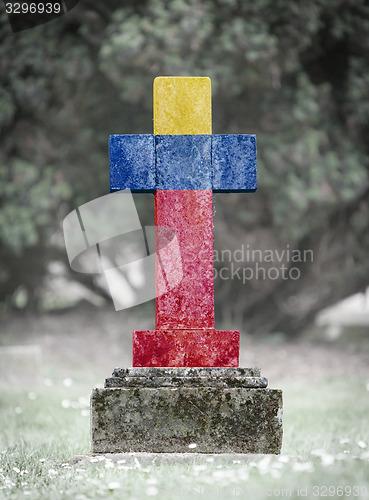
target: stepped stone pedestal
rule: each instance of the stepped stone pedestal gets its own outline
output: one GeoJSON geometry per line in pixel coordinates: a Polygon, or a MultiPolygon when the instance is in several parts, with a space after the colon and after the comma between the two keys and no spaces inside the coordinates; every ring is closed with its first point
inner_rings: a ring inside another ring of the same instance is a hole
{"type": "Polygon", "coordinates": [[[91,424],[92,452],[98,453],[148,452],[175,453],[241,453],[276,454],[280,453],[282,442],[282,391],[267,388],[267,379],[260,376],[260,370],[255,368],[217,367],[184,367],[172,368],[137,367],[115,369],[111,378],[106,379],[104,388],[94,389],[91,398],[91,424]]]}

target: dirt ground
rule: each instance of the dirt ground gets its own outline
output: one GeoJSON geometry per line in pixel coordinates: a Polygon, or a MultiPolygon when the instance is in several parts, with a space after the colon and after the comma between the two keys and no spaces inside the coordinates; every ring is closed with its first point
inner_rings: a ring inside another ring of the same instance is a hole
{"type": "MultiPolygon", "coordinates": [[[[132,365],[132,334],[133,330],[154,328],[153,320],[138,319],[130,312],[125,311],[117,312],[111,307],[97,308],[86,304],[62,313],[52,313],[34,316],[3,314],[0,320],[0,346],[21,345],[39,345],[42,353],[42,376],[61,380],[65,377],[103,383],[105,377],[109,377],[115,366],[128,367],[132,365]]],[[[365,384],[369,384],[369,338],[364,349],[354,342],[346,342],[342,344],[323,342],[318,337],[305,335],[294,341],[285,341],[277,335],[261,339],[257,337],[241,335],[240,366],[260,367],[263,375],[269,379],[269,386],[275,387],[280,383],[303,379],[315,383],[328,377],[362,378],[365,384]]]]}

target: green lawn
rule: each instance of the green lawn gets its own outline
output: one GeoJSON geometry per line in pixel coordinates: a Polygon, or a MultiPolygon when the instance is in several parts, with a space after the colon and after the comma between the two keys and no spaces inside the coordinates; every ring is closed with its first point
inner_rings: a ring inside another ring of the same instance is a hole
{"type": "Polygon", "coordinates": [[[109,460],[70,465],[71,456],[89,453],[89,429],[88,398],[91,387],[81,386],[45,388],[37,391],[0,391],[0,498],[65,499],[81,500],[91,498],[132,499],[155,497],[162,499],[183,498],[213,499],[291,497],[369,498],[369,393],[363,380],[342,378],[327,379],[322,383],[310,386],[305,381],[284,385],[284,442],[282,455],[279,459],[257,458],[247,465],[240,463],[221,464],[209,457],[194,465],[146,465],[136,461],[132,464],[114,463],[109,460]]]}

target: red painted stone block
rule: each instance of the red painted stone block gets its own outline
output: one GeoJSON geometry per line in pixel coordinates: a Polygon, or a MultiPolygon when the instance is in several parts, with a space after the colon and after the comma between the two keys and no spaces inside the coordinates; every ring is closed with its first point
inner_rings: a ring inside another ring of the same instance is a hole
{"type": "Polygon", "coordinates": [[[156,326],[157,330],[167,330],[210,329],[214,328],[214,296],[213,273],[213,203],[211,190],[157,190],[155,196],[155,224],[159,227],[168,227],[174,229],[178,240],[181,256],[183,277],[180,284],[167,293],[160,295],[164,285],[163,280],[170,281],[172,272],[175,276],[175,269],[171,269],[171,262],[175,262],[168,251],[166,255],[159,250],[168,245],[166,232],[159,229],[156,233],[156,248],[161,260],[161,266],[157,265],[156,278],[156,326]],[[168,271],[168,277],[162,275],[161,268],[168,271]]]}
{"type": "Polygon", "coordinates": [[[133,336],[133,366],[159,367],[239,367],[239,331],[226,331],[210,329],[203,330],[154,330],[134,331],[133,336]]]}

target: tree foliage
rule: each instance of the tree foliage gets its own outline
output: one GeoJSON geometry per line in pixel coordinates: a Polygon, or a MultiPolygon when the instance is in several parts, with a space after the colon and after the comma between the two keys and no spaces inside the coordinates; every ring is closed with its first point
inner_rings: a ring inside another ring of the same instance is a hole
{"type": "Polygon", "coordinates": [[[108,192],[107,138],[109,133],[150,133],[152,114],[152,81],[156,75],[209,75],[212,79],[214,133],[256,133],[258,138],[259,189],[256,195],[216,195],[215,248],[276,248],[313,249],[314,263],[292,263],[302,272],[300,280],[217,280],[216,289],[218,320],[225,323],[239,321],[248,331],[271,330],[294,332],[306,325],[320,308],[366,286],[369,280],[368,251],[369,135],[369,8],[364,0],[311,0],[304,2],[261,0],[250,2],[238,0],[163,0],[118,2],[111,0],[99,5],[91,1],[82,2],[64,18],[12,36],[3,15],[1,26],[1,59],[0,123],[2,138],[1,156],[0,269],[0,301],[10,297],[22,282],[35,298],[50,260],[63,258],[52,236],[58,229],[58,222],[69,209],[108,192]],[[37,272],[29,273],[29,254],[37,272]]]}

